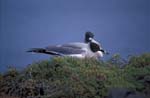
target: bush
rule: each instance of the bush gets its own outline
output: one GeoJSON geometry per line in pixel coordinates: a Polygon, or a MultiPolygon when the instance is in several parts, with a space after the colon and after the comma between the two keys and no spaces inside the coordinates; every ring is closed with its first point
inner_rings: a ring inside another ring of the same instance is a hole
{"type": "Polygon", "coordinates": [[[138,67],[142,68],[140,67],[150,66],[150,53],[147,53],[143,54],[139,56],[131,56],[129,60],[129,65],[131,66],[138,67]]]}
{"type": "Polygon", "coordinates": [[[143,55],[136,57],[132,57],[129,61],[124,68],[122,68],[118,67],[119,58],[115,59],[115,63],[113,58],[112,60],[114,61],[109,61],[106,62],[102,61],[98,61],[94,59],[88,59],[62,58],[58,57],[51,60],[47,60],[35,63],[34,63],[30,65],[22,71],[18,71],[15,69],[11,69],[7,72],[1,75],[0,76],[0,92],[8,95],[22,97],[26,98],[29,97],[52,98],[106,98],[108,94],[108,90],[111,88],[127,88],[142,92],[148,95],[148,94],[150,90],[150,86],[148,86],[150,82],[150,65],[149,61],[150,57],[150,54],[143,54],[143,55]]]}

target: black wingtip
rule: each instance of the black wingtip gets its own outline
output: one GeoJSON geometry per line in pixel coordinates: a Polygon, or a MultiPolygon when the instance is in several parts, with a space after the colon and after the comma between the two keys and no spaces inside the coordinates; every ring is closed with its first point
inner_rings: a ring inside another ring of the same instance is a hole
{"type": "Polygon", "coordinates": [[[46,54],[59,56],[63,56],[64,55],[53,51],[47,51],[46,49],[42,48],[32,48],[26,51],[27,52],[31,52],[38,53],[42,53],[46,54]]]}
{"type": "Polygon", "coordinates": [[[32,48],[25,51],[27,52],[33,52],[32,49],[32,48]]]}
{"type": "Polygon", "coordinates": [[[41,48],[32,48],[26,51],[27,52],[33,52],[40,53],[44,53],[45,51],[45,49],[41,48]]]}

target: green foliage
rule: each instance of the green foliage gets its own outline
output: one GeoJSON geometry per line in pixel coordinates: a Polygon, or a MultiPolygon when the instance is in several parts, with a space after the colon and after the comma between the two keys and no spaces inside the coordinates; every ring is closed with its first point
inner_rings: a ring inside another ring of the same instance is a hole
{"type": "Polygon", "coordinates": [[[134,84],[136,90],[147,94],[150,94],[150,53],[146,53],[144,54],[143,54],[139,56],[132,56],[129,60],[129,62],[124,69],[124,73],[127,75],[125,75],[129,82],[133,84],[134,84]]]}
{"type": "Polygon", "coordinates": [[[131,58],[129,60],[129,65],[136,67],[141,67],[150,66],[150,53],[146,53],[144,54],[143,54],[139,56],[131,56],[131,58]]]}
{"type": "Polygon", "coordinates": [[[87,59],[89,58],[84,59],[66,58],[62,58],[58,57],[51,60],[47,60],[35,63],[34,63],[30,65],[22,71],[20,71],[20,72],[13,68],[10,68],[9,71],[4,74],[0,74],[0,92],[2,92],[9,95],[23,97],[27,97],[31,96],[43,98],[102,98],[106,97],[109,89],[115,87],[124,88],[128,88],[142,92],[146,94],[149,93],[150,89],[150,85],[148,81],[150,81],[150,54],[142,54],[144,55],[131,57],[125,67],[123,68],[118,67],[118,65],[123,64],[121,57],[118,55],[113,56],[110,60],[106,62],[102,61],[98,61],[94,59],[87,59]]]}

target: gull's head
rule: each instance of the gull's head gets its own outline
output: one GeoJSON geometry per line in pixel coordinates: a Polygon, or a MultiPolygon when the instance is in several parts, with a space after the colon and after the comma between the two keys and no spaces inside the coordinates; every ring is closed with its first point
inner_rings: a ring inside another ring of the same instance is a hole
{"type": "Polygon", "coordinates": [[[86,43],[90,42],[90,38],[94,38],[94,34],[91,32],[86,32],[85,35],[85,43],[86,43]]]}
{"type": "Polygon", "coordinates": [[[100,44],[100,43],[92,38],[90,36],[89,41],[89,42],[97,44],[101,49],[100,44]]]}
{"type": "Polygon", "coordinates": [[[98,42],[92,38],[89,38],[90,41],[89,44],[91,51],[95,54],[94,57],[98,58],[99,57],[103,57],[104,54],[109,54],[107,51],[103,50],[99,42],[98,42]]]}

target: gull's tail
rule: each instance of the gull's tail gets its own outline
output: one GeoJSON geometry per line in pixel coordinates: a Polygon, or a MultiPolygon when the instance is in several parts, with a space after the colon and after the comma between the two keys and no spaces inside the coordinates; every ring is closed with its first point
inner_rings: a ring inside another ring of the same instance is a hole
{"type": "Polygon", "coordinates": [[[46,49],[42,48],[32,48],[27,51],[28,52],[41,53],[53,55],[61,56],[62,55],[58,53],[53,51],[47,51],[46,49]]]}

